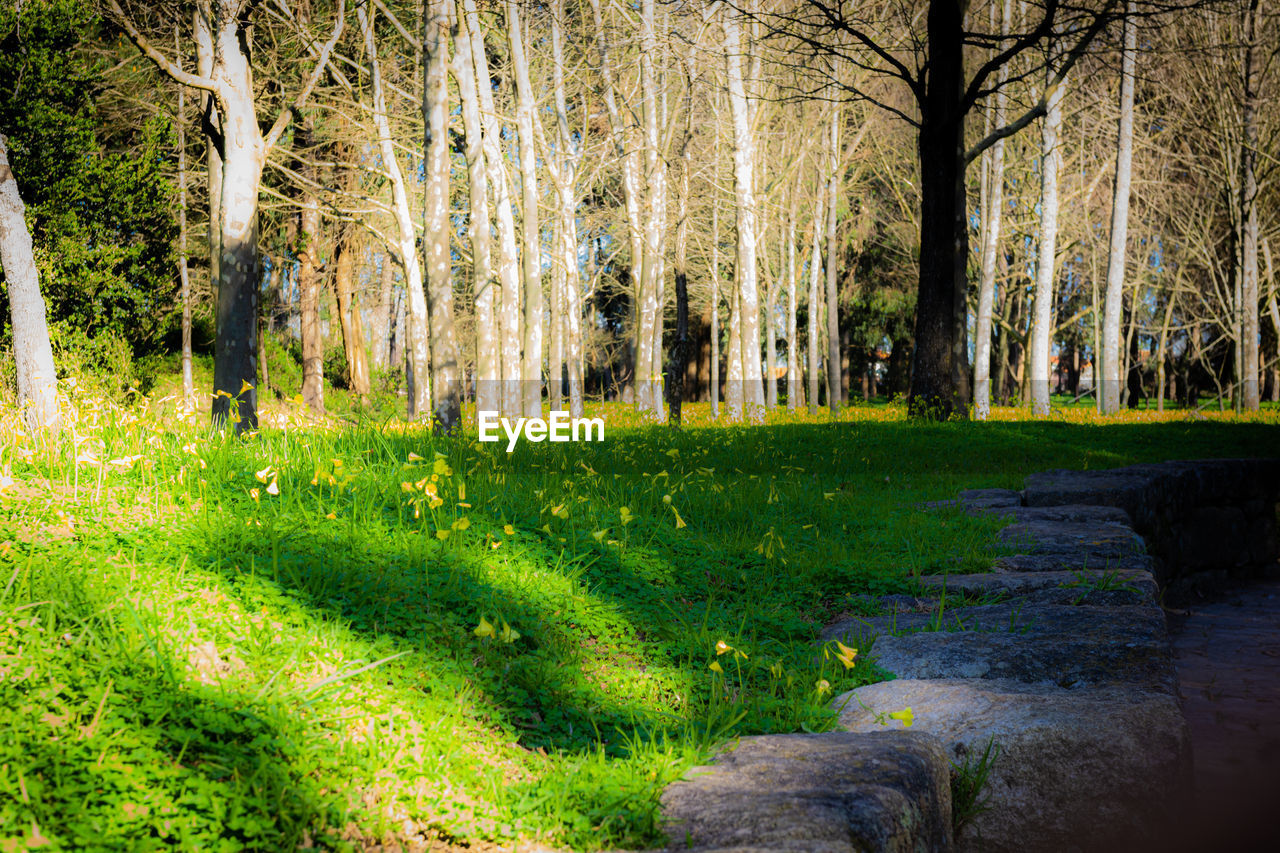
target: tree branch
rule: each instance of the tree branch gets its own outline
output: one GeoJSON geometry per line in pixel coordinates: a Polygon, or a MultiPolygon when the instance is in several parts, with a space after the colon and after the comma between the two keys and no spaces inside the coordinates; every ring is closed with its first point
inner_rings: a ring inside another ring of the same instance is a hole
{"type": "MultiPolygon", "coordinates": [[[[330,38],[321,50],[315,66],[306,83],[293,102],[282,109],[268,134],[264,137],[263,152],[269,151],[276,144],[291,120],[294,113],[300,111],[327,67],[330,55],[341,35],[345,22],[345,0],[339,0],[334,29],[330,38]]],[[[117,1],[111,0],[113,4],[117,1]]]]}
{"type": "Polygon", "coordinates": [[[137,29],[122,8],[117,0],[108,0],[108,5],[116,23],[122,27],[132,43],[156,65],[158,69],[180,84],[222,96],[222,87],[213,79],[185,71],[158,51],[137,29]]]}

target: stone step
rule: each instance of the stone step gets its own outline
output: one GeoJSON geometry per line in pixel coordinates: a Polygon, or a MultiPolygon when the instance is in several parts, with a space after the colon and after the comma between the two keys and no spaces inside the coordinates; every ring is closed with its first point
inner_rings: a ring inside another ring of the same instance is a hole
{"type": "Polygon", "coordinates": [[[948,851],[953,848],[948,754],[939,739],[921,732],[871,732],[748,736],[717,757],[713,766],[691,769],[682,780],[667,787],[661,799],[670,850],[690,850],[702,853],[759,850],[805,853],[854,853],[858,851],[948,851]]]}
{"type": "Polygon", "coordinates": [[[894,680],[860,688],[836,699],[842,728],[856,732],[885,731],[875,715],[912,707],[915,730],[939,736],[957,762],[976,763],[991,739],[999,746],[985,792],[999,806],[977,816],[956,841],[959,849],[1000,852],[1145,849],[1169,827],[1177,826],[1184,807],[1191,765],[1187,730],[1176,696],[1125,685],[1067,690],[1051,685],[1030,685],[1010,680],[894,680]]]}
{"type": "Polygon", "coordinates": [[[920,581],[925,590],[936,596],[944,589],[950,594],[1016,596],[1030,604],[1085,604],[1097,606],[1119,606],[1133,604],[1155,605],[1158,601],[1158,588],[1151,572],[1140,570],[1094,571],[1079,570],[1073,571],[1013,572],[1004,571],[980,574],[923,576],[920,581]]]}
{"type": "Polygon", "coordinates": [[[1094,561],[1114,559],[1145,553],[1146,548],[1144,540],[1130,528],[1125,525],[1059,521],[1026,521],[1009,525],[998,532],[997,541],[1001,546],[1017,548],[1030,555],[1047,554],[1067,554],[1094,561]]]}
{"type": "Polygon", "coordinates": [[[1025,573],[1075,571],[1146,571],[1159,578],[1160,561],[1151,555],[1135,553],[1121,556],[1104,557],[1082,552],[1065,550],[1055,553],[1021,554],[998,557],[993,561],[993,573],[1025,573]]]}
{"type": "Polygon", "coordinates": [[[1119,507],[1088,505],[1063,505],[1059,506],[1037,507],[1017,506],[1013,507],[984,510],[987,514],[1011,517],[1016,522],[1064,522],[1103,525],[1118,525],[1132,528],[1132,524],[1127,512],[1119,507]]]}
{"type": "Polygon", "coordinates": [[[951,609],[939,617],[929,614],[904,614],[847,621],[823,632],[824,639],[839,639],[863,649],[871,636],[875,638],[868,657],[900,678],[921,679],[973,678],[1014,680],[1029,683],[1050,682],[1062,687],[1125,684],[1175,695],[1177,689],[1163,612],[1151,606],[1103,607],[1059,605],[1024,605],[1016,603],[951,609]],[[943,630],[918,630],[936,626],[943,630]]]}

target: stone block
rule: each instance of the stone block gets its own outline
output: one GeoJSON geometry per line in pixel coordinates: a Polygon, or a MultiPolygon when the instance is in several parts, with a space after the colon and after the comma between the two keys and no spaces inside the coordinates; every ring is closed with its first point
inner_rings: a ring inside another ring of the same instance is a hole
{"type": "Polygon", "coordinates": [[[714,766],[695,768],[665,790],[661,799],[669,850],[718,851],[768,850],[801,853],[854,853],[858,851],[951,851],[952,839],[948,756],[939,740],[925,733],[880,731],[865,733],[843,732],[746,737],[716,758],[714,766]]]}
{"type": "Polygon", "coordinates": [[[986,789],[991,809],[975,818],[957,841],[959,849],[1014,853],[1155,849],[1147,846],[1181,821],[1190,791],[1190,750],[1186,725],[1175,696],[1125,685],[1067,690],[1052,686],[993,680],[898,680],[863,687],[837,699],[842,727],[859,733],[883,729],[873,715],[911,706],[915,722],[912,729],[939,736],[957,761],[976,761],[992,738],[999,748],[986,789]]]}

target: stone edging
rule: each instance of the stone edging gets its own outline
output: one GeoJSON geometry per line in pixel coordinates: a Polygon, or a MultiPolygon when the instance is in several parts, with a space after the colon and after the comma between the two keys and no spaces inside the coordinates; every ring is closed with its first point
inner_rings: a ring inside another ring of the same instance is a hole
{"type": "Polygon", "coordinates": [[[1025,491],[985,490],[962,492],[957,503],[971,512],[993,512],[1014,518],[999,538],[1023,553],[998,559],[991,574],[924,578],[939,598],[888,597],[884,615],[840,621],[823,631],[824,640],[876,636],[874,658],[899,678],[853,691],[837,699],[843,733],[744,737],[711,768],[669,787],[662,797],[672,850],[729,851],[979,850],[1010,851],[1120,850],[1148,846],[1179,828],[1191,802],[1191,753],[1158,590],[1204,574],[1223,574],[1276,556],[1275,510],[1280,464],[1272,460],[1217,460],[1136,466],[1100,472],[1053,471],[1029,476],[1025,491]],[[950,761],[974,761],[992,741],[1000,747],[986,787],[991,809],[974,817],[958,839],[951,836],[950,761]],[[886,730],[883,714],[912,706],[916,723],[910,731],[886,730]]]}

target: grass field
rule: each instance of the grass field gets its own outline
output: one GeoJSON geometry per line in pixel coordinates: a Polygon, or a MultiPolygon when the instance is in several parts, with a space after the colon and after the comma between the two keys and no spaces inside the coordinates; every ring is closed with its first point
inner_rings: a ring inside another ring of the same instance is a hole
{"type": "Polygon", "coordinates": [[[1248,422],[1220,415],[1133,413],[1104,424],[1079,407],[1038,423],[1011,409],[989,423],[911,424],[896,406],[852,407],[840,417],[776,414],[763,427],[714,424],[705,405],[692,406],[685,430],[640,425],[623,407],[596,407],[608,419],[604,443],[498,445],[434,437],[397,421],[351,418],[309,423],[290,403],[277,406],[254,437],[210,436],[205,417],[157,397],[123,407],[73,393],[61,439],[31,444],[6,410],[0,429],[0,712],[0,851],[25,847],[239,849],[343,848],[430,836],[442,845],[536,840],[572,850],[643,846],[656,838],[657,798],[664,785],[736,734],[828,729],[832,694],[885,677],[865,648],[851,669],[815,642],[821,625],[861,604],[855,595],[911,590],[920,573],[984,571],[999,521],[917,508],[966,487],[1019,486],[1025,474],[1052,467],[1103,468],[1152,459],[1280,454],[1275,411],[1248,422]]]}

